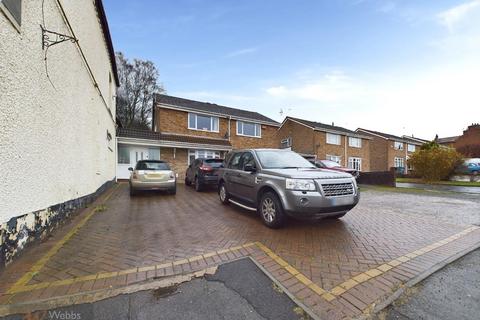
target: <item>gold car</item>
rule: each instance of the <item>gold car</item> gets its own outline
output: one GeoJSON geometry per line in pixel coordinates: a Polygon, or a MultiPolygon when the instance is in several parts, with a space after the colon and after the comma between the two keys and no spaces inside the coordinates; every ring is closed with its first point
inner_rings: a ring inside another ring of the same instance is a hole
{"type": "Polygon", "coordinates": [[[135,169],[129,168],[131,172],[129,183],[130,187],[130,195],[133,196],[139,191],[146,190],[164,190],[171,194],[176,194],[176,176],[167,163],[159,160],[141,160],[136,163],[135,169]]]}

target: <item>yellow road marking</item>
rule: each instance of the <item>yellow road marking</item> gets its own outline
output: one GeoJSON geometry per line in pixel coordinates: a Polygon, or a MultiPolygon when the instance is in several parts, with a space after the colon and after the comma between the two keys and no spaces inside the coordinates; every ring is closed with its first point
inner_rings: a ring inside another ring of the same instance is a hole
{"type": "Polygon", "coordinates": [[[254,244],[275,261],[283,268],[302,283],[308,287],[328,302],[332,301],[347,291],[361,283],[381,275],[398,266],[432,250],[458,239],[471,232],[480,228],[480,227],[473,226],[462,231],[454,235],[422,248],[390,261],[375,268],[370,269],[347,280],[328,291],[320,287],[276,254],[270,249],[260,242],[255,242],[254,244]]]}
{"type": "MultiPolygon", "coordinates": [[[[26,285],[40,269],[41,270],[51,257],[56,254],[61,247],[94,215],[98,208],[95,208],[89,213],[39,260],[33,265],[29,272],[25,273],[6,293],[11,294],[39,289],[52,286],[59,286],[99,279],[108,278],[140,272],[156,270],[184,264],[221,254],[226,253],[245,248],[256,246],[271,258],[294,277],[328,302],[332,301],[350,289],[361,283],[378,276],[414,258],[455,240],[479,228],[474,226],[464,230],[452,236],[397,258],[389,262],[366,271],[344,282],[328,291],[320,287],[299,271],[284,260],[270,249],[260,242],[255,242],[207,253],[200,255],[156,265],[132,268],[115,272],[105,272],[79,277],[68,279],[49,282],[44,282],[32,285],[26,285]]],[[[114,193],[120,185],[119,183],[106,197],[101,204],[105,203],[114,193]]]]}
{"type": "MultiPolygon", "coordinates": [[[[95,274],[67,279],[48,282],[43,282],[38,284],[32,285],[15,286],[9,289],[9,293],[11,294],[35,290],[47,287],[51,287],[67,285],[80,282],[84,282],[92,280],[108,278],[148,271],[152,271],[158,269],[162,269],[179,265],[185,264],[203,257],[201,256],[197,256],[187,259],[182,259],[156,265],[132,268],[114,272],[103,272],[95,274]]],[[[226,249],[220,251],[224,252],[224,253],[238,250],[238,246],[226,249]]],[[[217,255],[216,250],[202,255],[210,257],[217,255]]],[[[253,245],[253,243],[247,243],[241,247],[249,247],[253,245]]]]}
{"type": "MultiPolygon", "coordinates": [[[[33,265],[29,272],[25,273],[6,293],[12,293],[16,288],[24,286],[33,278],[36,273],[42,269],[52,256],[53,256],[59,251],[61,247],[73,237],[79,229],[85,225],[90,218],[94,215],[97,210],[97,207],[95,207],[75,226],[57,243],[39,260],[33,265]]],[[[106,203],[113,194],[119,187],[121,185],[117,184],[113,189],[103,200],[101,204],[106,203]]]]}

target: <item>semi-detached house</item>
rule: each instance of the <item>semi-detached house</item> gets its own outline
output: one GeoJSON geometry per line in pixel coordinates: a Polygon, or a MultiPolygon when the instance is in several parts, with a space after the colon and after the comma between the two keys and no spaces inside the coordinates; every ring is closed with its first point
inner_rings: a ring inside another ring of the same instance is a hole
{"type": "Polygon", "coordinates": [[[428,141],[420,138],[405,136],[398,136],[386,133],[361,128],[357,128],[356,132],[371,137],[370,149],[371,153],[371,171],[388,171],[391,167],[396,168],[398,172],[407,174],[412,168],[408,168],[407,162],[411,154],[417,150],[422,145],[428,141]]]}
{"type": "Polygon", "coordinates": [[[139,159],[159,159],[168,161],[178,176],[178,181],[183,181],[187,167],[196,158],[222,158],[229,150],[243,148],[278,148],[278,141],[276,135],[279,123],[267,117],[256,112],[232,108],[211,103],[197,101],[160,94],[155,96],[152,131],[118,128],[117,133],[118,145],[117,178],[126,180],[129,176],[128,168],[133,167],[139,159]]]}
{"type": "Polygon", "coordinates": [[[370,164],[370,137],[361,134],[342,127],[290,117],[286,117],[279,129],[277,134],[282,148],[289,148],[307,158],[314,159],[326,159],[334,161],[342,165],[362,171],[371,171],[370,164]]]}

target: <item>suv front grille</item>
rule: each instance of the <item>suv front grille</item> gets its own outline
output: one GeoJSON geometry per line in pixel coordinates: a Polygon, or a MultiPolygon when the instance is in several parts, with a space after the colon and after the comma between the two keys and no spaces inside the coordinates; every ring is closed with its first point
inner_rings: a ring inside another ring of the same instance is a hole
{"type": "Polygon", "coordinates": [[[354,193],[354,188],[352,183],[335,183],[333,184],[321,184],[323,190],[324,196],[329,197],[338,196],[349,195],[353,195],[354,193]]]}

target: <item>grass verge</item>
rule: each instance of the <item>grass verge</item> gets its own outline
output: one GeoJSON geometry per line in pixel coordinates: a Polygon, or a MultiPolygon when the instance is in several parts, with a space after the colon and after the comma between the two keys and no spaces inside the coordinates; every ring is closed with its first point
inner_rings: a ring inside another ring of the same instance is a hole
{"type": "MultiPolygon", "coordinates": [[[[476,187],[480,187],[480,182],[473,182],[453,181],[437,181],[429,184],[436,185],[446,185],[457,186],[476,187]]],[[[425,184],[422,179],[414,178],[396,178],[396,182],[401,183],[416,183],[425,184]]]]}

